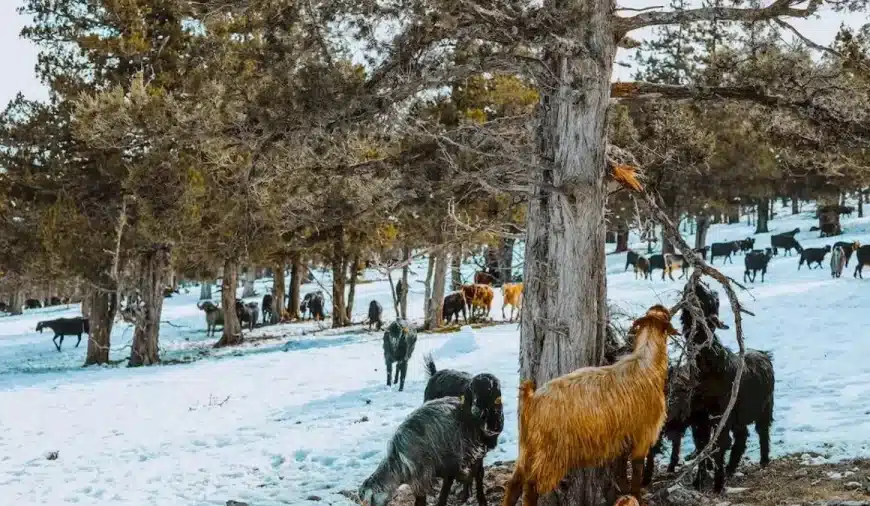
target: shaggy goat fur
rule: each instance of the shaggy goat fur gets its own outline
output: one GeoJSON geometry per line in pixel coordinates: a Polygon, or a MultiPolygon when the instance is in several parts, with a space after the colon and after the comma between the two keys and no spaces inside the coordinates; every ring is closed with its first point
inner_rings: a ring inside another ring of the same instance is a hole
{"type": "Polygon", "coordinates": [[[399,383],[399,391],[403,391],[407,370],[407,365],[409,360],[413,353],[416,344],[417,336],[417,331],[407,321],[401,320],[396,320],[389,325],[383,336],[383,350],[387,373],[387,386],[391,386],[392,383],[399,383]],[[397,362],[395,380],[391,380],[393,362],[397,362]]]}
{"type": "Polygon", "coordinates": [[[640,255],[632,250],[628,250],[626,257],[626,262],[624,271],[627,271],[629,266],[635,266],[637,261],[640,257],[640,255]]]}
{"type": "Polygon", "coordinates": [[[197,304],[197,307],[205,312],[207,327],[207,336],[213,336],[217,325],[224,326],[224,319],[223,310],[217,306],[211,301],[205,301],[205,302],[197,304]]]}
{"type": "Polygon", "coordinates": [[[381,319],[383,311],[382,305],[376,300],[371,300],[368,311],[368,327],[370,331],[373,325],[375,326],[377,331],[381,330],[383,323],[381,319]]]}
{"type": "Polygon", "coordinates": [[[830,259],[831,274],[832,278],[840,278],[847,261],[847,257],[842,247],[839,246],[835,246],[832,252],[831,261],[830,259]]]}
{"type": "Polygon", "coordinates": [[[461,292],[453,292],[444,297],[442,312],[443,318],[446,324],[450,324],[452,320],[459,324],[459,315],[461,314],[466,324],[468,323],[468,319],[466,309],[464,297],[461,292]]]}
{"type": "Polygon", "coordinates": [[[844,241],[839,241],[834,244],[834,248],[838,247],[842,248],[846,258],[845,263],[845,267],[848,267],[852,254],[859,249],[861,245],[859,241],[846,242],[844,241]]]}
{"type": "Polygon", "coordinates": [[[503,299],[502,314],[504,320],[504,308],[509,305],[511,306],[510,317],[509,321],[512,322],[514,315],[514,310],[517,309],[518,315],[521,310],[523,287],[523,283],[509,283],[502,286],[503,299]]]}
{"type": "Polygon", "coordinates": [[[485,454],[485,447],[481,439],[481,422],[470,416],[471,398],[446,397],[429,401],[415,410],[400,424],[388,445],[387,454],[373,474],[364,480],[358,492],[363,504],[367,506],[386,506],[397,488],[403,484],[407,484],[415,497],[415,506],[425,506],[427,494],[435,484],[435,479],[441,477],[444,481],[437,505],[444,506],[453,480],[467,481],[472,470],[471,466],[485,454]]]}
{"type": "MultiPolygon", "coordinates": [[[[424,402],[443,397],[467,397],[473,399],[471,406],[471,416],[483,420],[485,432],[482,438],[486,450],[495,448],[504,426],[504,418],[499,380],[493,375],[486,373],[479,374],[473,377],[468,373],[449,369],[437,370],[430,354],[424,357],[426,373],[429,378],[424,393],[424,402]]],[[[472,464],[473,478],[476,484],[476,496],[480,506],[486,506],[487,502],[483,486],[484,473],[483,456],[472,464]]],[[[471,480],[467,480],[464,485],[460,502],[464,503],[470,495],[471,480]]]]}
{"type": "Polygon", "coordinates": [[[817,267],[821,269],[823,260],[827,253],[831,251],[831,245],[827,245],[822,248],[806,248],[800,252],[800,256],[798,270],[806,262],[808,268],[813,269],[813,263],[817,264],[817,267]]]}
{"type": "Polygon", "coordinates": [[[856,251],[856,261],[857,265],[853,274],[853,277],[858,277],[863,279],[863,267],[866,265],[870,266],[870,245],[865,245],[859,247],[856,251]]]}
{"type": "MultiPolygon", "coordinates": [[[[666,406],[664,390],[667,374],[667,338],[678,333],[670,324],[671,314],[662,305],[656,305],[634,323],[630,332],[635,335],[635,350],[612,365],[599,367],[584,367],[549,381],[536,391],[534,380],[522,381],[519,396],[519,452],[514,473],[507,485],[503,506],[513,506],[523,492],[523,506],[536,506],[538,495],[551,492],[571,469],[586,467],[596,467],[615,461],[624,469],[625,457],[632,459],[631,495],[639,496],[643,462],[648,452],[658,439],[666,414],[666,406]]],[[[626,490],[627,478],[623,471],[616,477],[622,489],[626,490]]]]}
{"type": "MultiPolygon", "coordinates": [[[[761,466],[765,467],[769,462],[769,432],[773,419],[775,377],[770,353],[747,348],[745,355],[745,367],[742,375],[737,399],[718,441],[713,457],[715,473],[714,478],[714,491],[719,492],[723,491],[726,471],[729,475],[734,473],[745,451],[749,425],[754,424],[760,441],[761,466]],[[724,466],[724,453],[730,445],[729,432],[733,434],[734,442],[727,467],[724,466]]],[[[740,357],[724,346],[714,334],[709,341],[707,334],[688,312],[683,310],[681,316],[683,333],[690,342],[700,346],[696,358],[698,381],[692,400],[692,412],[705,412],[708,427],[699,427],[701,434],[710,434],[730,401],[732,385],[740,362],[740,357]]],[[[718,294],[700,281],[695,287],[695,293],[699,300],[710,330],[729,328],[718,318],[719,306],[718,294]]],[[[699,466],[694,484],[696,488],[701,488],[705,473],[704,466],[699,466]]]]}
{"type": "Polygon", "coordinates": [[[494,295],[494,291],[491,286],[479,284],[474,284],[470,285],[464,285],[460,287],[465,303],[470,309],[470,316],[474,317],[478,309],[480,316],[489,316],[494,295]]]}
{"type": "Polygon", "coordinates": [[[642,256],[639,256],[636,260],[634,266],[635,276],[635,280],[642,276],[643,278],[651,281],[650,270],[650,265],[649,260],[642,256]]]}

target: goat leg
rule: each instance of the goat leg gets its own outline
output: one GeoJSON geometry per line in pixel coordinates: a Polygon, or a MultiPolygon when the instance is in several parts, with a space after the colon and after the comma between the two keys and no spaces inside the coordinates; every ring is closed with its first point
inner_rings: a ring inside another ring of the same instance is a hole
{"type": "Polygon", "coordinates": [[[539,496],[536,483],[532,482],[527,482],[524,487],[523,494],[523,506],[537,506],[538,498],[539,496]]]}
{"type": "Polygon", "coordinates": [[[637,458],[632,460],[631,496],[632,495],[640,501],[641,495],[641,483],[643,475],[644,458],[637,458]]]}
{"type": "Polygon", "coordinates": [[[670,459],[669,464],[667,469],[668,473],[674,473],[679,462],[681,445],[682,436],[671,438],[671,446],[672,446],[670,459]]]}
{"type": "Polygon", "coordinates": [[[415,500],[414,505],[417,506],[426,506],[426,497],[427,496],[424,495],[420,496],[415,496],[415,500]]]}
{"type": "Polygon", "coordinates": [[[57,341],[58,335],[55,335],[53,338],[53,342],[56,347],[57,351],[60,352],[61,350],[61,348],[57,341]]]}
{"type": "MultiPolygon", "coordinates": [[[[524,476],[516,467],[513,474],[506,484],[505,489],[505,493],[503,499],[502,506],[515,506],[520,496],[523,492],[523,484],[524,476]]],[[[527,506],[525,502],[524,500],[524,506],[527,506]]]]}
{"type": "Polygon", "coordinates": [[[392,384],[392,362],[388,360],[387,362],[386,360],[387,381],[387,385],[389,388],[392,384]]]}
{"type": "Polygon", "coordinates": [[[622,455],[617,458],[616,467],[616,482],[621,494],[625,494],[628,493],[630,485],[628,480],[627,455],[622,455]]]}
{"type": "Polygon", "coordinates": [[[714,492],[718,494],[723,492],[725,480],[725,467],[724,462],[725,452],[729,444],[730,436],[728,430],[723,430],[720,434],[717,443],[717,447],[714,453],[714,492]]]}
{"type": "Polygon", "coordinates": [[[443,479],[442,487],[437,500],[436,506],[446,506],[447,499],[449,495],[449,493],[454,481],[454,477],[450,476],[443,479]]]}
{"type": "Polygon", "coordinates": [[[755,429],[759,437],[760,445],[760,464],[762,468],[766,467],[769,463],[770,438],[769,425],[766,423],[756,423],[755,429]]]}
{"type": "MultiPolygon", "coordinates": [[[[487,506],[487,501],[484,488],[484,467],[483,460],[482,458],[477,461],[474,479],[476,487],[476,493],[478,506],[487,506]]],[[[472,485],[469,480],[468,486],[472,485]]]]}
{"type": "Polygon", "coordinates": [[[735,426],[732,430],[735,440],[730,452],[729,461],[726,470],[726,476],[730,477],[735,473],[742,457],[745,452],[748,435],[748,428],[744,426],[735,426]]]}
{"type": "Polygon", "coordinates": [[[399,392],[403,391],[405,381],[407,372],[407,361],[402,361],[399,366],[399,368],[401,372],[401,378],[399,386],[399,392]]]}
{"type": "Polygon", "coordinates": [[[81,334],[78,334],[78,339],[76,344],[75,347],[77,349],[81,342],[81,334]]]}

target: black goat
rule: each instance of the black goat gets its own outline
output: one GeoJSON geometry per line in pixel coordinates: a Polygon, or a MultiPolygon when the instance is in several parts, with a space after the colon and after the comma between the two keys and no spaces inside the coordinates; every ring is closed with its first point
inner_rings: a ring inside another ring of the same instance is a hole
{"type": "Polygon", "coordinates": [[[236,313],[240,323],[241,323],[243,329],[246,325],[249,330],[253,330],[257,322],[259,314],[259,307],[256,302],[244,303],[237,299],[235,306],[236,313]]]}
{"type": "Polygon", "coordinates": [[[698,255],[704,260],[706,261],[708,254],[710,250],[710,246],[706,246],[699,248],[695,248],[693,251],[698,255]]]}
{"type": "Polygon", "coordinates": [[[89,321],[85,318],[77,317],[75,318],[61,318],[53,320],[37,322],[36,330],[42,333],[44,328],[50,328],[55,334],[53,338],[54,343],[58,352],[60,352],[63,341],[65,335],[71,336],[75,335],[78,339],[75,347],[77,348],[81,341],[81,335],[84,333],[90,334],[89,327],[89,321]],[[59,336],[60,342],[57,341],[59,336]]]}
{"type": "Polygon", "coordinates": [[[857,264],[854,272],[852,277],[859,277],[863,280],[863,275],[862,271],[864,265],[870,265],[870,245],[865,245],[859,247],[856,252],[856,260],[857,264]]]}
{"type": "Polygon", "coordinates": [[[443,478],[443,484],[435,506],[445,506],[453,481],[466,482],[472,478],[474,464],[485,455],[486,447],[482,440],[486,433],[485,421],[471,415],[475,403],[474,392],[470,391],[461,399],[454,397],[446,397],[429,401],[410,413],[397,429],[388,446],[386,455],[377,468],[362,484],[358,491],[362,503],[368,506],[387,506],[397,488],[406,483],[415,497],[415,506],[426,506],[426,494],[434,487],[436,478],[443,478]]]}
{"type": "Polygon", "coordinates": [[[823,248],[807,248],[802,250],[800,256],[798,270],[800,270],[801,266],[806,262],[809,269],[813,269],[812,263],[817,263],[818,268],[822,268],[822,263],[827,253],[831,251],[831,245],[827,245],[823,248]]]}
{"type": "Polygon", "coordinates": [[[842,248],[843,252],[845,256],[845,267],[848,267],[852,254],[861,246],[860,242],[856,241],[851,242],[839,241],[834,244],[834,248],[838,247],[842,248]]]}
{"type": "Polygon", "coordinates": [[[791,250],[794,249],[799,253],[804,250],[794,237],[792,233],[799,229],[795,229],[795,231],[771,236],[771,247],[774,255],[778,255],[778,249],[781,248],[785,249],[785,253],[790,256],[791,250]]]}
{"type": "Polygon", "coordinates": [[[712,265],[716,257],[724,257],[723,264],[726,260],[731,263],[733,263],[731,256],[734,253],[740,250],[739,242],[735,241],[728,241],[730,242],[716,243],[712,243],[710,251],[710,264],[712,265]]]}
{"type": "Polygon", "coordinates": [[[767,248],[763,251],[759,250],[751,250],[744,258],[745,269],[744,274],[744,282],[749,281],[754,283],[758,272],[761,271],[761,281],[763,284],[768,265],[773,255],[771,248],[767,248]]]}
{"type": "Polygon", "coordinates": [[[458,324],[460,312],[466,324],[468,323],[465,301],[461,292],[453,292],[445,296],[443,303],[442,314],[445,323],[449,324],[453,319],[458,324]]]}
{"type": "MultiPolygon", "coordinates": [[[[723,491],[726,474],[733,475],[745,451],[749,425],[754,425],[760,441],[761,467],[769,465],[770,430],[773,420],[775,376],[770,352],[747,349],[745,355],[745,368],[742,375],[737,399],[718,441],[713,457],[714,463],[714,492],[723,491]],[[730,445],[729,433],[733,434],[734,442],[727,467],[724,466],[724,453],[730,445]]],[[[730,401],[732,386],[740,361],[739,357],[722,344],[714,333],[709,340],[701,322],[696,322],[689,312],[684,309],[681,313],[682,332],[690,342],[699,347],[695,362],[698,373],[698,382],[692,398],[692,412],[704,411],[708,416],[704,418],[708,426],[701,430],[699,436],[712,433],[713,424],[717,424],[730,401]]],[[[694,289],[700,303],[708,327],[712,330],[729,328],[718,318],[719,308],[718,295],[703,282],[698,282],[694,289]]],[[[700,490],[706,472],[703,466],[699,466],[693,485],[700,490]]]]}
{"type": "Polygon", "coordinates": [[[205,312],[207,327],[207,336],[213,336],[217,325],[224,326],[224,317],[223,310],[210,301],[206,301],[197,304],[197,307],[205,312]]]}
{"type": "Polygon", "coordinates": [[[322,290],[307,293],[300,304],[300,313],[303,321],[307,312],[315,320],[322,320],[325,318],[324,309],[324,296],[322,290]]]}
{"type": "Polygon", "coordinates": [[[377,331],[380,331],[382,327],[382,323],[381,316],[382,318],[383,309],[382,305],[376,300],[371,300],[368,311],[368,327],[370,331],[373,324],[375,325],[377,331]]]}
{"type": "MultiPolygon", "coordinates": [[[[486,373],[479,374],[473,377],[465,372],[448,369],[437,370],[431,355],[425,355],[424,360],[428,380],[424,393],[424,402],[445,397],[457,397],[472,396],[471,415],[476,419],[483,420],[486,432],[482,439],[486,450],[494,449],[498,442],[498,438],[504,427],[504,416],[501,395],[500,382],[494,375],[486,373]]],[[[472,476],[476,485],[476,495],[479,506],[483,506],[487,504],[483,486],[484,471],[483,464],[483,455],[472,466],[472,476]]],[[[460,503],[465,503],[470,495],[471,479],[464,484],[462,495],[459,499],[460,503]]]]}
{"type": "Polygon", "coordinates": [[[43,306],[41,302],[37,299],[26,299],[24,306],[27,309],[35,309],[42,308],[43,306]]]}
{"type": "Polygon", "coordinates": [[[384,357],[387,373],[387,387],[391,386],[393,382],[399,383],[399,391],[403,391],[407,370],[407,364],[413,353],[417,339],[417,331],[408,322],[401,320],[396,320],[389,325],[383,336],[383,347],[384,357]],[[392,364],[396,361],[396,378],[392,381],[392,364]]]}
{"type": "Polygon", "coordinates": [[[673,282],[675,280],[672,275],[672,271],[676,266],[682,268],[682,256],[670,254],[656,254],[649,257],[649,270],[650,276],[657,269],[663,270],[662,279],[664,282],[666,274],[673,282]],[[679,256],[679,260],[675,259],[679,256]]]}
{"type": "Polygon", "coordinates": [[[6,312],[8,311],[8,307],[7,303],[3,302],[0,302],[0,312],[6,312]]]}
{"type": "Polygon", "coordinates": [[[637,261],[640,256],[639,254],[629,249],[626,256],[626,262],[624,272],[631,266],[636,266],[637,261]]]}
{"type": "Polygon", "coordinates": [[[264,325],[272,322],[274,314],[273,304],[274,302],[274,297],[270,294],[264,294],[262,301],[262,314],[263,318],[262,320],[264,325]]]}

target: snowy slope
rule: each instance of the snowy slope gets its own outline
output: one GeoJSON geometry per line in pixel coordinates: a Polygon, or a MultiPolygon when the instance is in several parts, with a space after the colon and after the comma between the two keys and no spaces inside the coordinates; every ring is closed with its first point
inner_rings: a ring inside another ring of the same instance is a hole
{"type": "MultiPolygon", "coordinates": [[[[306,499],[316,495],[326,504],[351,504],[336,492],[355,488],[375,468],[396,425],[421,402],[425,384],[421,356],[432,351],[437,366],[495,373],[503,381],[507,424],[499,446],[488,461],[513,459],[516,452],[516,404],[518,329],[516,324],[451,334],[421,335],[404,392],[387,390],[379,334],[359,329],[316,332],[314,322],[257,329],[252,335],[277,337],[214,353],[209,347],[216,339],[205,337],[203,315],[195,306],[198,290],[166,300],[161,333],[162,357],[171,360],[204,359],[184,364],[130,370],[125,368],[82,368],[85,343],[76,350],[68,338],[61,353],[54,350],[50,335],[33,332],[38,320],[78,314],[78,308],[47,308],[0,320],[0,482],[7,503],[21,505],[223,505],[231,498],[255,505],[316,504],[306,499]],[[57,461],[44,458],[49,451],[59,451],[57,461]]],[[[870,321],[862,295],[870,286],[848,274],[834,281],[827,270],[797,271],[797,258],[779,257],[772,262],[765,284],[757,283],[741,295],[747,307],[759,316],[745,319],[749,346],[773,351],[777,378],[773,453],[815,451],[830,459],[870,455],[866,401],[870,392],[870,369],[865,364],[870,347],[861,331],[870,321]]],[[[674,303],[683,283],[635,280],[632,272],[623,273],[624,253],[607,257],[609,298],[623,309],[636,315],[655,302],[674,303]]],[[[776,232],[801,227],[798,239],[804,247],[834,243],[807,231],[813,223],[811,212],[791,218],[783,209],[770,226],[776,232]]],[[[386,281],[359,284],[354,321],[363,321],[369,300],[378,299],[385,307],[385,319],[394,316],[386,281]]],[[[734,240],[752,234],[744,224],[713,226],[708,241],[734,240]]],[[[845,219],[846,238],[870,243],[870,219],[845,219]]],[[[113,333],[113,360],[129,354],[130,328],[120,324],[113,333]]],[[[415,318],[422,316],[422,284],[412,281],[409,308],[415,318]]],[[[724,272],[742,280],[742,255],[724,272]]],[[[425,277],[425,261],[414,264],[415,280],[425,277]]],[[[757,461],[757,441],[750,437],[749,458],[757,461]]],[[[501,296],[497,293],[493,316],[500,318],[501,296]]],[[[733,330],[718,335],[733,347],[733,330]]],[[[260,280],[257,291],[264,294],[270,281],[260,280]]],[[[756,246],[765,247],[770,239],[760,234],[756,246]]],[[[315,273],[328,290],[329,275],[315,273]]],[[[725,304],[723,320],[733,320],[725,304]]],[[[378,273],[368,272],[367,279],[380,279],[378,273]]]]}

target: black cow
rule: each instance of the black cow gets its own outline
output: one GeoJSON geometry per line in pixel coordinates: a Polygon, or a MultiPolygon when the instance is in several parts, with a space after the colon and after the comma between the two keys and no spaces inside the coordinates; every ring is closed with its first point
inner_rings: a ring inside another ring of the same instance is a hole
{"type": "Polygon", "coordinates": [[[61,318],[53,320],[37,322],[36,330],[42,333],[45,328],[49,328],[54,331],[53,341],[58,352],[60,352],[63,341],[65,335],[76,335],[78,339],[75,347],[78,347],[81,341],[81,337],[82,333],[90,334],[89,327],[89,323],[88,319],[80,317],[74,318],[61,318]],[[59,336],[60,342],[57,341],[59,336]]]}

